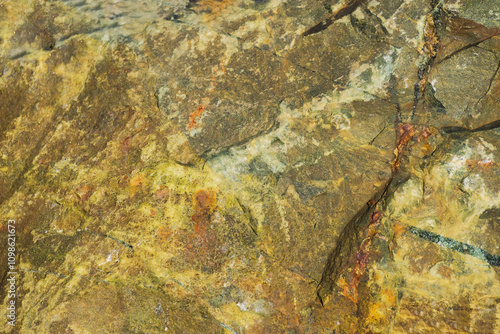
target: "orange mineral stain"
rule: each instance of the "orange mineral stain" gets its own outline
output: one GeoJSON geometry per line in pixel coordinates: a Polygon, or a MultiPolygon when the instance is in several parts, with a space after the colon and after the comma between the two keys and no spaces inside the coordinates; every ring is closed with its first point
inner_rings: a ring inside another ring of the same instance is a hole
{"type": "Polygon", "coordinates": [[[398,127],[397,132],[398,138],[396,148],[394,152],[395,154],[395,158],[392,164],[394,172],[399,169],[401,162],[401,158],[403,153],[406,149],[410,140],[414,137],[415,133],[414,127],[410,124],[403,124],[398,127]]]}
{"type": "Polygon", "coordinates": [[[172,232],[170,228],[169,227],[161,226],[157,229],[156,235],[159,241],[166,241],[170,236],[172,232]]]}
{"type": "Polygon", "coordinates": [[[210,223],[210,219],[212,214],[215,210],[217,206],[216,199],[216,194],[214,190],[208,189],[203,189],[196,192],[193,197],[193,207],[195,211],[191,218],[192,221],[196,223],[194,227],[194,232],[204,240],[206,237],[207,230],[210,223]]]}
{"type": "Polygon", "coordinates": [[[138,174],[129,179],[130,192],[130,196],[134,196],[136,194],[140,191],[141,191],[145,184],[146,183],[144,175],[140,174],[138,174]]]}
{"type": "Polygon", "coordinates": [[[190,114],[189,118],[189,122],[188,129],[190,129],[190,130],[196,127],[197,121],[201,116],[203,113],[205,109],[205,106],[201,105],[199,105],[194,112],[190,114]]]}
{"type": "Polygon", "coordinates": [[[216,191],[211,189],[200,189],[193,196],[193,207],[194,213],[191,217],[192,222],[194,222],[193,231],[188,237],[186,247],[186,256],[188,260],[209,267],[218,266],[223,259],[222,244],[218,236],[216,227],[217,223],[214,217],[217,208],[216,191]]]}
{"type": "Polygon", "coordinates": [[[340,286],[342,289],[341,294],[356,304],[358,301],[358,286],[363,276],[365,275],[370,258],[371,252],[370,248],[373,237],[377,234],[376,227],[380,224],[382,217],[382,211],[374,211],[371,217],[365,239],[362,242],[358,251],[355,256],[355,266],[352,270],[350,276],[350,280],[348,283],[343,279],[340,280],[340,286]]]}

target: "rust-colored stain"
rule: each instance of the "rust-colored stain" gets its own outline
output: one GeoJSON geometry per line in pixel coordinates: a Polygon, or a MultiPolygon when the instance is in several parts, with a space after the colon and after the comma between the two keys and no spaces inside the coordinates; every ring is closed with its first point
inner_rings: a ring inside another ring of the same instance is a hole
{"type": "Polygon", "coordinates": [[[403,153],[406,149],[409,142],[415,135],[415,131],[414,127],[410,124],[400,124],[397,129],[397,134],[398,138],[396,148],[394,152],[395,158],[392,164],[394,171],[398,171],[401,163],[401,158],[403,153]]]}
{"type": "Polygon", "coordinates": [[[138,174],[129,179],[130,192],[130,196],[133,196],[142,190],[142,189],[145,184],[145,180],[144,175],[140,174],[138,174]]]}
{"type": "Polygon", "coordinates": [[[205,109],[205,106],[201,105],[199,105],[194,112],[190,114],[189,118],[189,122],[188,129],[190,129],[190,130],[196,127],[197,121],[201,116],[203,113],[205,109]]]}
{"type": "Polygon", "coordinates": [[[210,85],[208,89],[209,93],[210,92],[214,91],[218,83],[217,78],[223,75],[224,75],[225,71],[226,71],[225,66],[228,60],[226,59],[222,59],[220,63],[216,66],[212,67],[212,76],[210,79],[210,85]]]}
{"type": "Polygon", "coordinates": [[[135,187],[139,187],[143,185],[144,183],[144,176],[142,174],[138,174],[130,179],[129,184],[130,182],[130,186],[135,187]]]}
{"type": "Polygon", "coordinates": [[[193,196],[193,208],[195,212],[190,218],[195,224],[193,228],[193,233],[190,235],[186,246],[187,250],[187,256],[208,267],[212,267],[216,265],[222,260],[220,251],[221,245],[217,237],[217,231],[212,227],[213,221],[212,217],[217,208],[216,191],[209,189],[203,189],[197,191],[193,196]]]}
{"type": "Polygon", "coordinates": [[[398,242],[398,241],[405,231],[405,229],[403,225],[399,222],[398,221],[393,224],[393,229],[392,244],[391,242],[390,247],[391,253],[396,246],[397,248],[398,242]]]}
{"type": "Polygon", "coordinates": [[[125,152],[126,152],[130,151],[131,145],[131,143],[130,142],[133,136],[131,135],[129,135],[125,137],[121,143],[122,150],[125,152]]]}
{"type": "Polygon", "coordinates": [[[94,191],[94,186],[92,185],[84,185],[79,188],[78,188],[76,192],[80,199],[84,202],[88,200],[90,198],[94,191]]]}
{"type": "Polygon", "coordinates": [[[370,220],[366,237],[361,244],[358,251],[355,256],[356,265],[349,275],[349,283],[343,278],[339,280],[339,284],[342,290],[340,293],[345,297],[349,299],[356,304],[358,301],[358,285],[366,271],[367,266],[369,262],[371,241],[377,233],[376,227],[380,224],[382,216],[382,212],[378,211],[374,211],[370,220]]]}
{"type": "Polygon", "coordinates": [[[162,187],[155,192],[155,197],[158,199],[163,199],[168,200],[169,196],[169,189],[167,188],[162,187]]]}
{"type": "Polygon", "coordinates": [[[438,273],[443,277],[447,279],[451,279],[453,273],[454,273],[453,269],[448,266],[444,265],[443,265],[438,268],[438,273]]]}
{"type": "Polygon", "coordinates": [[[422,155],[427,155],[432,153],[435,148],[426,140],[430,137],[435,133],[436,129],[434,128],[423,128],[423,130],[421,130],[417,139],[417,143],[422,143],[420,147],[420,152],[421,150],[422,155]]]}
{"type": "Polygon", "coordinates": [[[206,15],[205,19],[208,20],[215,18],[221,15],[225,10],[228,7],[236,1],[234,0],[201,0],[196,2],[195,6],[192,6],[194,10],[200,13],[204,13],[206,15]]]}
{"type": "Polygon", "coordinates": [[[195,232],[200,233],[204,227],[204,223],[209,220],[211,215],[215,210],[217,206],[216,199],[216,192],[210,189],[205,190],[199,190],[194,194],[193,199],[193,207],[195,211],[191,218],[196,224],[195,227],[195,232]]]}
{"type": "Polygon", "coordinates": [[[432,14],[428,13],[426,19],[426,24],[424,30],[424,44],[421,50],[420,49],[421,54],[430,57],[435,57],[437,53],[437,48],[439,41],[436,33],[436,29],[434,20],[432,14]]]}
{"type": "Polygon", "coordinates": [[[157,229],[156,235],[159,241],[166,241],[170,236],[172,232],[170,228],[169,227],[161,226],[157,229]]]}
{"type": "Polygon", "coordinates": [[[487,157],[481,160],[471,160],[467,159],[466,162],[469,168],[477,170],[478,169],[487,169],[495,164],[495,162],[489,157],[487,157]]]}

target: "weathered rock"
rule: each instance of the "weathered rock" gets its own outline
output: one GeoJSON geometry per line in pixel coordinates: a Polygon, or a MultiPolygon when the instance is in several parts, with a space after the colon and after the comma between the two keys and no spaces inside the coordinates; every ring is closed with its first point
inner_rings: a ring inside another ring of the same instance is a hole
{"type": "Polygon", "coordinates": [[[499,329],[499,198],[500,96],[498,3],[474,1],[258,1],[46,1],[38,0],[0,3],[0,203],[2,240],[6,250],[9,220],[16,220],[16,263],[10,270],[7,252],[0,252],[3,308],[16,301],[16,327],[3,320],[0,331],[7,333],[169,333],[496,333],[499,329]],[[6,292],[14,269],[17,292],[15,299],[6,292]]]}

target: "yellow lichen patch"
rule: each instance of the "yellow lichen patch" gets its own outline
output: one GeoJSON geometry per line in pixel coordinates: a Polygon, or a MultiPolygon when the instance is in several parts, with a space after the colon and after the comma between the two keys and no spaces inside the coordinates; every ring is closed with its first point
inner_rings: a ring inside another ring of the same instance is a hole
{"type": "Polygon", "coordinates": [[[167,240],[170,236],[172,232],[170,228],[169,227],[161,226],[157,229],[156,235],[159,242],[163,242],[167,240]]]}
{"type": "Polygon", "coordinates": [[[243,310],[246,308],[240,304],[239,306],[235,303],[225,304],[221,309],[223,313],[218,316],[214,316],[220,321],[223,322],[232,323],[236,323],[240,327],[246,329],[250,328],[261,316],[253,311],[243,310]]]}
{"type": "Polygon", "coordinates": [[[156,210],[148,203],[144,203],[140,205],[139,210],[143,215],[145,217],[154,217],[156,214],[156,210]]]}
{"type": "Polygon", "coordinates": [[[129,183],[130,189],[129,187],[130,195],[131,197],[138,193],[140,191],[145,187],[146,183],[146,182],[145,178],[143,174],[137,174],[129,179],[129,183]]]}
{"type": "Polygon", "coordinates": [[[386,303],[388,305],[391,307],[395,304],[396,298],[393,291],[389,289],[386,289],[382,291],[382,295],[383,299],[386,303]]]}
{"type": "Polygon", "coordinates": [[[370,322],[370,323],[374,324],[379,323],[379,322],[387,317],[387,307],[385,303],[379,302],[371,305],[370,304],[368,318],[370,322]]]}

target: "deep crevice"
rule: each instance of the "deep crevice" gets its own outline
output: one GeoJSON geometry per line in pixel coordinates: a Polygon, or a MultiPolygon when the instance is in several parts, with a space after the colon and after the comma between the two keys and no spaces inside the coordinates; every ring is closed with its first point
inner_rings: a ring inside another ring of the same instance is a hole
{"type": "Polygon", "coordinates": [[[361,231],[368,226],[371,215],[379,203],[387,199],[399,185],[407,181],[408,176],[393,175],[386,183],[354,216],[345,226],[337,239],[336,246],[327,259],[325,267],[323,271],[322,276],[317,288],[317,296],[321,304],[324,305],[324,299],[333,288],[335,283],[346,266],[353,251],[361,242],[359,239],[361,231]]]}
{"type": "Polygon", "coordinates": [[[475,104],[475,105],[476,110],[478,106],[481,101],[487,96],[491,89],[495,80],[495,78],[499,72],[500,68],[500,62],[499,62],[496,69],[494,73],[490,79],[488,87],[484,94],[481,96],[475,104]]]}
{"type": "Polygon", "coordinates": [[[465,127],[456,126],[452,126],[442,127],[439,131],[444,134],[465,133],[472,133],[491,130],[498,128],[500,128],[500,119],[499,119],[475,128],[474,129],[470,129],[465,127]]]}
{"type": "Polygon", "coordinates": [[[353,0],[352,2],[339,9],[337,12],[331,15],[327,18],[318,23],[304,32],[302,35],[303,37],[318,33],[328,28],[332,24],[336,21],[354,12],[360,5],[367,0],[353,0]]]}

